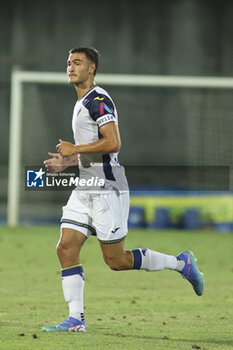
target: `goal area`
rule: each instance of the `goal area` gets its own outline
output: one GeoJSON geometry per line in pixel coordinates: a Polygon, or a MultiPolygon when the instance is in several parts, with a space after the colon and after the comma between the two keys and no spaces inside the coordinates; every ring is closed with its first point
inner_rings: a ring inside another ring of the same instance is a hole
{"type": "MultiPolygon", "coordinates": [[[[110,74],[97,74],[96,83],[106,88],[116,104],[118,110],[120,122],[120,128],[123,144],[120,156],[120,163],[141,169],[146,166],[215,166],[217,171],[218,167],[224,166],[229,167],[229,173],[233,162],[232,157],[233,144],[232,125],[233,97],[232,99],[233,78],[225,77],[171,76],[110,74]]],[[[21,223],[30,222],[30,218],[47,219],[57,217],[61,214],[61,206],[64,205],[69,195],[66,191],[49,192],[25,191],[25,167],[40,167],[48,156],[48,152],[56,152],[55,148],[59,138],[72,142],[71,117],[76,98],[74,91],[67,86],[68,82],[66,74],[55,72],[42,72],[24,71],[13,69],[11,83],[8,189],[7,222],[9,226],[14,227],[21,223]]],[[[229,190],[232,189],[232,174],[230,174],[229,190]]]]}

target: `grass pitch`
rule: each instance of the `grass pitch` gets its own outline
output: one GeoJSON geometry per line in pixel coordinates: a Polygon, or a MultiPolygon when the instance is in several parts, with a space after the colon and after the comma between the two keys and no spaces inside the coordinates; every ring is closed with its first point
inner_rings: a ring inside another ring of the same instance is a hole
{"type": "Polygon", "coordinates": [[[57,324],[67,318],[67,306],[63,298],[60,277],[60,269],[55,250],[59,235],[59,228],[26,228],[10,229],[0,227],[0,277],[0,350],[71,350],[75,349],[106,350],[122,350],[141,349],[145,350],[222,349],[233,349],[233,338],[232,334],[233,312],[233,234],[225,235],[202,231],[193,232],[175,231],[130,231],[125,244],[126,249],[146,247],[170,254],[176,254],[186,249],[192,249],[198,259],[198,267],[205,273],[206,286],[204,295],[200,297],[196,296],[190,284],[174,271],[151,272],[139,271],[113,272],[105,264],[96,238],[92,237],[88,240],[82,252],[82,261],[86,278],[85,291],[85,316],[88,329],[87,334],[45,333],[41,331],[41,326],[57,324]]]}

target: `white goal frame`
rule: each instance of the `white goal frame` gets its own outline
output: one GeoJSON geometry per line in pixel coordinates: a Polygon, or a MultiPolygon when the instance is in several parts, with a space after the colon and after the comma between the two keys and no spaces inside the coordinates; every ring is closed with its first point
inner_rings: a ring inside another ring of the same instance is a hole
{"type": "MultiPolygon", "coordinates": [[[[8,186],[7,221],[8,226],[15,227],[19,225],[20,185],[20,172],[22,133],[22,125],[23,111],[22,107],[23,97],[23,86],[25,83],[52,84],[69,84],[66,73],[50,72],[45,72],[23,71],[13,68],[11,78],[11,91],[10,114],[9,158],[8,186]]],[[[165,87],[188,88],[200,88],[233,89],[233,78],[227,77],[209,77],[187,76],[172,76],[150,75],[137,75],[115,74],[97,74],[96,81],[100,85],[148,87],[165,87]]]]}

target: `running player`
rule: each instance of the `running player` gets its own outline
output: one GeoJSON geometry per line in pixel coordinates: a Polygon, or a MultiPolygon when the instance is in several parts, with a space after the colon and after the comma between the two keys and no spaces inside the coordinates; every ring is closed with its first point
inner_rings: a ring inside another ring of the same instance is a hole
{"type": "Polygon", "coordinates": [[[84,272],[80,260],[80,251],[87,238],[92,234],[96,234],[106,263],[114,271],[134,269],[152,271],[167,269],[178,271],[186,279],[191,283],[197,295],[203,295],[204,283],[203,278],[197,267],[193,253],[189,251],[185,251],[176,256],[168,255],[145,248],[139,248],[131,250],[124,250],[124,240],[127,233],[127,224],[129,209],[129,194],[124,169],[118,162],[118,153],[121,147],[121,142],[118,127],[118,117],[116,108],[109,94],[103,89],[95,84],[94,78],[98,67],[99,56],[96,49],[88,47],[81,47],[70,50],[67,62],[67,72],[70,83],[74,85],[78,99],[74,107],[72,125],[75,144],[61,140],[57,147],[58,154],[48,153],[52,157],[45,161],[45,165],[50,172],[58,172],[63,170],[70,164],[79,165],[80,177],[84,183],[73,190],[66,206],[63,207],[63,213],[61,221],[61,233],[57,248],[57,253],[61,264],[62,286],[65,299],[69,306],[69,318],[58,325],[42,327],[44,331],[66,331],[85,332],[87,328],[84,318],[83,294],[84,288],[84,272]],[[94,178],[98,180],[90,187],[87,181],[94,178]]]}

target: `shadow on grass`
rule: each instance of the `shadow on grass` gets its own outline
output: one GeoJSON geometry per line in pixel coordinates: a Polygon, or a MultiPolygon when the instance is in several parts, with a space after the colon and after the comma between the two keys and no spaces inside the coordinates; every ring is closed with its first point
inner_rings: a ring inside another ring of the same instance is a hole
{"type": "Polygon", "coordinates": [[[101,329],[100,332],[92,332],[94,331],[88,332],[96,335],[101,333],[102,336],[109,336],[113,337],[126,338],[130,339],[131,338],[135,339],[150,340],[158,341],[159,340],[169,341],[176,342],[183,342],[197,344],[195,343],[203,344],[203,343],[212,345],[216,344],[217,345],[221,345],[232,346],[233,348],[233,340],[225,340],[207,339],[199,339],[201,340],[195,339],[181,339],[171,338],[167,336],[160,337],[133,335],[118,333],[109,333],[101,332],[101,329]]]}

